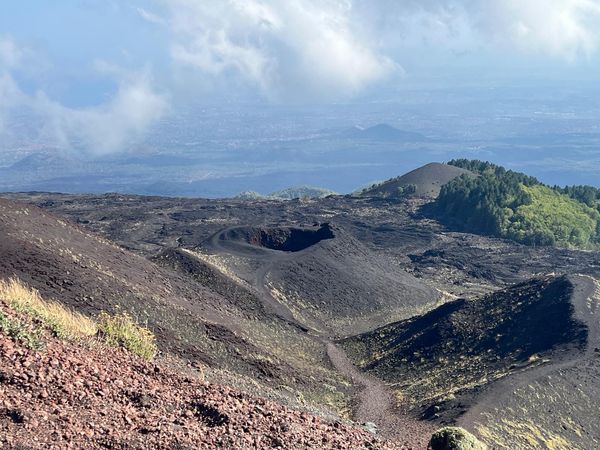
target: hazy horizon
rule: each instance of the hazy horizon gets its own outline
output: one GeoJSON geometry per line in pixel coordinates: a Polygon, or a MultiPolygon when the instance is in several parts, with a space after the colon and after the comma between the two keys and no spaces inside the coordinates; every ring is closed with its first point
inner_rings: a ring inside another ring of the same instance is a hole
{"type": "Polygon", "coordinates": [[[346,193],[368,183],[398,175],[426,163],[461,157],[489,160],[536,176],[548,184],[597,184],[600,166],[600,113],[597,82],[600,71],[600,0],[513,1],[439,0],[394,2],[357,0],[223,1],[164,0],[130,1],[71,0],[52,3],[28,0],[4,6],[0,20],[0,190],[53,190],[65,192],[120,192],[217,197],[253,190],[263,194],[294,185],[315,185],[346,193]],[[369,127],[384,123],[422,138],[361,137],[349,132],[354,126],[369,127]]]}

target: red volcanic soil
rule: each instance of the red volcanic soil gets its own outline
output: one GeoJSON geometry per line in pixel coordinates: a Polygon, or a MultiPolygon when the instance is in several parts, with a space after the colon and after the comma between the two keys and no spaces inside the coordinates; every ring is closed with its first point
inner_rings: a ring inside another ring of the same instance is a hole
{"type": "MultiPolygon", "coordinates": [[[[215,448],[248,449],[254,448],[325,449],[398,449],[403,447],[381,441],[367,431],[338,422],[332,422],[262,399],[253,397],[228,387],[208,383],[142,360],[124,351],[96,345],[90,347],[68,343],[49,336],[42,351],[31,350],[0,332],[0,448],[7,449],[211,449],[215,448]]],[[[14,314],[3,309],[5,316],[14,314]]]]}

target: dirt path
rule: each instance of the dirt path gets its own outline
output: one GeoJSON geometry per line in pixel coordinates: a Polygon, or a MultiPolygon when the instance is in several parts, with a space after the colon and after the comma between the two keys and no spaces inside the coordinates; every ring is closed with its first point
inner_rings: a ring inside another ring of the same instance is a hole
{"type": "Polygon", "coordinates": [[[434,429],[430,424],[418,420],[401,411],[397,406],[397,400],[390,388],[377,378],[361,372],[351,361],[342,348],[334,343],[331,336],[316,331],[297,320],[289,308],[274,298],[266,280],[268,274],[276,264],[295,256],[264,249],[248,248],[244,244],[226,245],[220,236],[229,230],[229,228],[213,236],[208,242],[212,250],[230,254],[235,256],[252,257],[262,262],[254,277],[254,286],[260,294],[260,299],[265,307],[290,324],[297,327],[314,336],[326,347],[327,354],[332,364],[337,371],[351,382],[356,391],[353,415],[354,420],[361,423],[371,422],[376,425],[379,435],[405,445],[409,449],[425,449],[429,438],[434,429]]]}
{"type": "Polygon", "coordinates": [[[387,438],[403,444],[408,448],[424,449],[427,445],[429,437],[435,430],[430,424],[414,419],[397,408],[395,396],[385,384],[376,378],[359,371],[349,359],[346,354],[340,347],[330,341],[326,343],[328,355],[336,370],[349,379],[357,389],[356,404],[354,412],[354,419],[359,422],[373,422],[378,428],[378,432],[387,438]]]}

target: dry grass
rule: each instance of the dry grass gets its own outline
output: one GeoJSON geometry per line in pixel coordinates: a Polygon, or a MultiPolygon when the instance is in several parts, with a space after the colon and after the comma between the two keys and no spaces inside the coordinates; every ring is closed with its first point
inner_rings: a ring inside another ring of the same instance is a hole
{"type": "MultiPolygon", "coordinates": [[[[29,288],[16,278],[11,278],[7,280],[0,280],[0,301],[13,310],[38,320],[47,327],[57,336],[63,339],[79,341],[97,337],[110,346],[122,346],[133,353],[145,359],[150,360],[155,356],[157,349],[153,333],[146,328],[140,325],[127,313],[120,313],[113,315],[103,312],[98,317],[96,321],[80,313],[74,311],[56,302],[44,300],[36,289],[29,288]]],[[[17,337],[14,325],[5,320],[0,325],[0,329],[13,337],[17,337]]]]}
{"type": "Polygon", "coordinates": [[[54,302],[45,301],[41,296],[37,290],[28,287],[21,283],[18,279],[12,278],[6,280],[0,280],[0,300],[13,309],[17,311],[25,313],[44,322],[56,335],[62,338],[76,340],[96,335],[97,331],[96,323],[91,319],[81,314],[54,302]]]}
{"type": "Polygon", "coordinates": [[[155,356],[157,349],[155,341],[155,336],[146,328],[137,324],[135,320],[127,313],[120,313],[113,316],[103,312],[98,317],[98,327],[103,338],[109,345],[116,346],[122,346],[133,353],[145,359],[150,360],[155,356]]]}

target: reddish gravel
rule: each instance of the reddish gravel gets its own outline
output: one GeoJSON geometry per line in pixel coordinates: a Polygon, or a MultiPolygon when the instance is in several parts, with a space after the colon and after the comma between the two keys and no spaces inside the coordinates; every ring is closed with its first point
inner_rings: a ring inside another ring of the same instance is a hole
{"type": "Polygon", "coordinates": [[[208,383],[141,360],[125,351],[97,346],[90,348],[72,344],[48,336],[45,349],[41,351],[30,350],[0,332],[0,448],[39,449],[206,449],[221,448],[232,449],[275,448],[298,449],[402,449],[400,445],[380,441],[366,431],[339,423],[330,423],[321,418],[309,415],[260,398],[255,398],[228,387],[208,383]]]}

